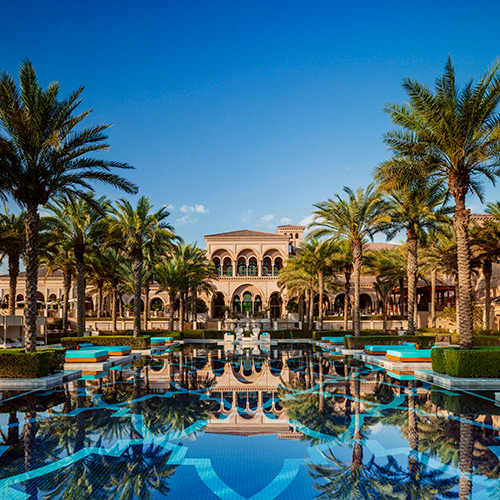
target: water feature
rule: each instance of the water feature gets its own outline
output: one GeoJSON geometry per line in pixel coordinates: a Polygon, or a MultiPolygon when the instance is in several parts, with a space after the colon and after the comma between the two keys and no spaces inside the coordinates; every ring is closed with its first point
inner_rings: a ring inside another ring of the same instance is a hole
{"type": "Polygon", "coordinates": [[[210,347],[202,349],[188,346],[147,363],[141,362],[122,372],[113,372],[99,381],[79,380],[48,391],[24,392],[3,392],[0,404],[0,499],[112,499],[117,498],[224,499],[395,498],[500,498],[500,412],[491,393],[469,393],[445,390],[413,381],[397,381],[380,369],[370,369],[350,359],[337,359],[297,343],[265,352],[237,354],[210,347]]]}

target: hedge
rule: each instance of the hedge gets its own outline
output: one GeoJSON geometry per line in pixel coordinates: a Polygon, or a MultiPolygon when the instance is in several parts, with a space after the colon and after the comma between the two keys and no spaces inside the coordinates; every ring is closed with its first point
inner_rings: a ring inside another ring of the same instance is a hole
{"type": "Polygon", "coordinates": [[[441,348],[433,349],[431,353],[432,369],[437,372],[455,377],[466,378],[500,378],[500,347],[491,346],[490,348],[486,347],[478,347],[471,350],[461,350],[457,348],[441,348]]]}
{"type": "Polygon", "coordinates": [[[47,376],[63,368],[65,349],[48,349],[40,350],[34,353],[27,353],[21,349],[0,350],[0,378],[37,378],[47,376]]]}
{"type": "Polygon", "coordinates": [[[76,349],[79,344],[86,343],[91,343],[97,346],[129,346],[134,350],[148,349],[150,346],[150,341],[149,337],[140,336],[135,338],[131,336],[126,336],[122,335],[120,336],[103,336],[81,337],[72,337],[62,338],[61,341],[62,345],[67,349],[76,349]]]}
{"type": "Polygon", "coordinates": [[[500,415],[500,408],[494,404],[494,392],[481,391],[481,397],[477,397],[470,394],[453,394],[441,391],[442,389],[434,386],[435,390],[431,390],[431,399],[433,404],[447,411],[456,415],[469,415],[473,416],[488,415],[500,415]]]}
{"type": "Polygon", "coordinates": [[[344,337],[344,347],[348,349],[358,350],[363,349],[365,345],[399,345],[403,342],[414,342],[418,344],[419,348],[424,349],[428,349],[434,345],[436,340],[436,336],[424,335],[418,335],[412,336],[408,335],[398,336],[385,336],[344,337]]]}

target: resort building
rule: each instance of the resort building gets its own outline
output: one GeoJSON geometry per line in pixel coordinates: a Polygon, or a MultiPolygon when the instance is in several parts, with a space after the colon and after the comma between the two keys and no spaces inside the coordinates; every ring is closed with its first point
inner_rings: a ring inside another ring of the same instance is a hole
{"type": "MultiPolygon", "coordinates": [[[[278,285],[278,274],[290,256],[295,255],[302,245],[305,226],[295,225],[283,225],[277,227],[275,232],[256,231],[247,229],[208,235],[205,236],[207,259],[213,262],[218,274],[213,283],[215,289],[214,293],[200,297],[206,305],[206,313],[202,316],[208,320],[224,319],[237,316],[272,319],[297,319],[296,314],[290,313],[290,299],[278,285]]],[[[41,313],[50,316],[58,316],[64,293],[63,275],[59,270],[47,275],[47,269],[40,269],[38,283],[38,297],[41,313]]],[[[374,276],[361,275],[361,313],[368,316],[380,313],[381,304],[373,286],[374,276]]],[[[345,297],[343,289],[344,275],[340,274],[336,277],[340,285],[338,291],[325,293],[322,306],[325,317],[342,315],[345,297]]],[[[168,294],[161,290],[157,283],[152,283],[147,306],[151,317],[165,317],[169,304],[168,294]]],[[[421,326],[427,326],[431,299],[430,282],[422,277],[418,284],[418,321],[421,326]]],[[[500,328],[500,264],[493,264],[492,292],[491,328],[500,328]]],[[[447,278],[438,283],[436,291],[436,302],[438,312],[455,301],[455,288],[451,279],[447,278]]],[[[6,273],[0,277],[0,311],[6,312],[9,292],[9,278],[6,273]]],[[[17,314],[22,314],[25,294],[25,272],[20,272],[17,285],[17,314]]],[[[401,307],[399,282],[395,287],[389,305],[390,314],[405,314],[401,307]]],[[[96,302],[97,294],[95,288],[89,285],[87,289],[86,308],[89,314],[95,316],[97,312],[96,302]]],[[[484,297],[484,278],[480,272],[475,280],[476,301],[479,307],[484,297]]],[[[401,245],[385,243],[367,243],[364,251],[388,249],[397,250],[401,245]]],[[[129,295],[123,295],[123,316],[129,316],[133,297],[129,295]]],[[[76,284],[73,283],[70,293],[70,316],[74,314],[76,303],[76,284]]],[[[481,224],[491,216],[484,214],[471,214],[472,224],[481,224]]],[[[104,297],[103,311],[109,313],[109,297],[104,297]]],[[[319,311],[318,296],[314,304],[314,315],[319,311]]],[[[403,285],[403,296],[407,292],[403,285]]]]}

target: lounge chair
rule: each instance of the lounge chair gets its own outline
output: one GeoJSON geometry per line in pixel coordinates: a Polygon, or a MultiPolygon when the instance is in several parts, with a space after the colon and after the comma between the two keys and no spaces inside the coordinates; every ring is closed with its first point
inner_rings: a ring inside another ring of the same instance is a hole
{"type": "Polygon", "coordinates": [[[243,328],[239,327],[238,326],[235,330],[236,338],[237,341],[241,341],[242,340],[243,332],[243,328]]]}

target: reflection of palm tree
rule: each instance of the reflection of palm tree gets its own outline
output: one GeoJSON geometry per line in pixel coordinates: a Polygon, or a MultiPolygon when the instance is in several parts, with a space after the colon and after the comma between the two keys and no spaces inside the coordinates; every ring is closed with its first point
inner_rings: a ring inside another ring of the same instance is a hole
{"type": "Polygon", "coordinates": [[[442,478],[444,471],[437,469],[432,469],[419,462],[419,429],[417,416],[415,410],[417,397],[415,393],[416,381],[409,381],[407,428],[409,447],[408,464],[408,471],[403,468],[391,455],[386,466],[377,468],[386,479],[393,495],[406,500],[424,500],[441,497],[448,498],[456,498],[456,494],[450,491],[457,483],[457,477],[442,478]]]}
{"type": "Polygon", "coordinates": [[[465,416],[461,416],[462,420],[460,422],[460,443],[459,447],[460,467],[459,494],[460,500],[467,500],[471,498],[472,488],[472,483],[471,479],[473,467],[473,454],[474,450],[473,431],[473,425],[465,421],[465,419],[470,420],[472,417],[465,416]]]}
{"type": "MultiPolygon", "coordinates": [[[[25,414],[24,439],[24,453],[25,471],[28,472],[36,468],[34,461],[34,457],[36,445],[36,437],[38,429],[38,426],[36,422],[36,412],[28,412],[25,414]]],[[[36,500],[38,496],[37,479],[31,479],[26,482],[26,493],[30,495],[30,500],[36,500]]]]}

